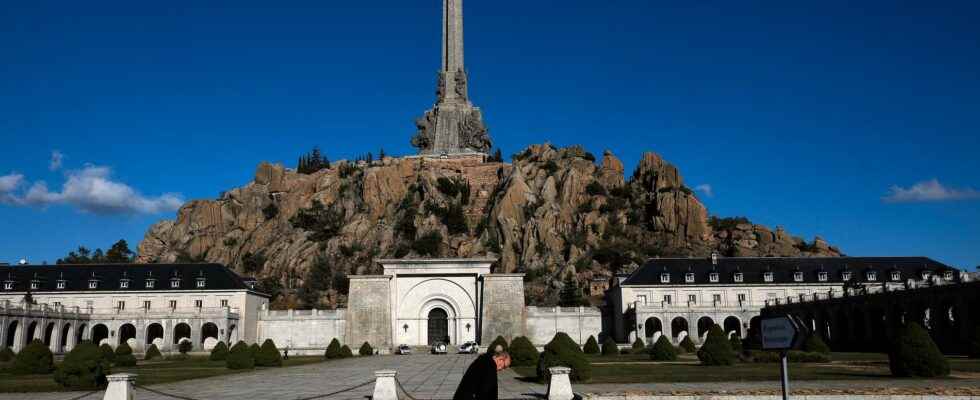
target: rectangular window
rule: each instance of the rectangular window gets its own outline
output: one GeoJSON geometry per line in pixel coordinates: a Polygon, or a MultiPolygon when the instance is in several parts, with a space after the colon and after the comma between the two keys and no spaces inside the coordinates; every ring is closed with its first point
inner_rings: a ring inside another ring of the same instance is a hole
{"type": "Polygon", "coordinates": [[[693,283],[695,280],[695,275],[692,273],[688,273],[685,275],[685,279],[686,283],[693,283]]]}
{"type": "Polygon", "coordinates": [[[876,272],[872,271],[868,271],[866,275],[868,281],[876,281],[876,272]]]}
{"type": "Polygon", "coordinates": [[[721,295],[719,294],[713,294],[713,301],[716,305],[717,304],[721,302],[721,295]]]}
{"type": "Polygon", "coordinates": [[[697,302],[697,296],[693,294],[689,295],[688,296],[688,303],[691,304],[696,304],[697,302]]]}
{"type": "Polygon", "coordinates": [[[901,275],[899,271],[893,271],[891,274],[891,279],[894,281],[900,281],[901,279],[901,275]]]}
{"type": "Polygon", "coordinates": [[[145,285],[146,288],[149,289],[153,289],[155,286],[155,280],[146,280],[145,285]]]}
{"type": "MultiPolygon", "coordinates": [[[[646,305],[647,303],[647,297],[644,295],[638,295],[637,298],[637,303],[641,305],[646,305]]],[[[226,302],[226,300],[222,300],[223,303],[227,303],[226,302]]],[[[225,304],[223,304],[224,307],[225,304]]]]}
{"type": "Polygon", "coordinates": [[[851,280],[851,272],[848,272],[846,271],[842,273],[842,279],[843,281],[847,281],[851,280]]]}
{"type": "Polygon", "coordinates": [[[739,302],[741,303],[746,301],[746,294],[742,293],[739,293],[737,296],[739,302]]]}
{"type": "Polygon", "coordinates": [[[804,274],[801,272],[794,272],[794,281],[797,282],[802,282],[804,277],[804,274]]]}
{"type": "Polygon", "coordinates": [[[125,308],[125,301],[118,301],[117,305],[117,309],[120,310],[124,310],[125,308]]]}
{"type": "Polygon", "coordinates": [[[145,310],[149,310],[151,307],[151,301],[144,301],[143,303],[143,307],[145,310]]]}
{"type": "MultiPolygon", "coordinates": [[[[220,301],[221,307],[228,307],[228,300],[224,299],[220,301]]],[[[646,299],[644,295],[643,298],[643,304],[646,304],[646,299]]]]}
{"type": "Polygon", "coordinates": [[[197,284],[197,288],[205,288],[206,286],[206,281],[204,280],[199,280],[195,283],[197,284]]]}
{"type": "Polygon", "coordinates": [[[767,282],[773,282],[774,278],[774,274],[771,272],[765,272],[764,275],[764,281],[767,282]]]}
{"type": "Polygon", "coordinates": [[[66,285],[66,281],[58,281],[57,284],[57,289],[65,289],[66,285]]]}
{"type": "Polygon", "coordinates": [[[123,289],[128,289],[129,287],[129,281],[121,281],[120,284],[120,288],[123,289]]]}
{"type": "Polygon", "coordinates": [[[818,272],[818,280],[821,282],[826,282],[828,279],[828,273],[824,271],[820,271],[822,272],[818,272]]]}
{"type": "Polygon", "coordinates": [[[169,302],[169,306],[172,310],[177,308],[177,301],[175,300],[170,300],[169,302]]]}
{"type": "Polygon", "coordinates": [[[719,282],[719,274],[717,273],[711,273],[709,276],[709,280],[711,283],[715,283],[719,282]]]}
{"type": "Polygon", "coordinates": [[[30,285],[31,289],[34,290],[38,289],[39,285],[39,282],[35,281],[32,281],[30,285]]]}
{"type": "Polygon", "coordinates": [[[95,303],[91,300],[87,300],[86,303],[86,307],[88,308],[92,308],[94,304],[95,303]]]}
{"type": "Polygon", "coordinates": [[[203,300],[195,300],[195,307],[198,308],[202,308],[203,306],[203,300]]]}
{"type": "Polygon", "coordinates": [[[735,273],[734,276],[734,281],[738,283],[744,282],[743,281],[744,279],[744,275],[741,273],[735,273]]]}
{"type": "Polygon", "coordinates": [[[663,274],[661,274],[661,283],[669,283],[670,281],[670,275],[665,273],[663,274]]]}
{"type": "Polygon", "coordinates": [[[98,281],[92,280],[90,281],[89,282],[89,286],[88,284],[89,289],[96,289],[98,286],[98,281]]]}
{"type": "Polygon", "coordinates": [[[55,307],[59,307],[63,304],[61,302],[57,301],[55,301],[54,304],[55,307]]]}
{"type": "Polygon", "coordinates": [[[777,293],[767,293],[767,299],[772,300],[774,300],[778,298],[779,297],[777,293]]]}
{"type": "Polygon", "coordinates": [[[670,295],[664,295],[663,299],[663,303],[668,305],[672,304],[672,296],[670,295]]]}

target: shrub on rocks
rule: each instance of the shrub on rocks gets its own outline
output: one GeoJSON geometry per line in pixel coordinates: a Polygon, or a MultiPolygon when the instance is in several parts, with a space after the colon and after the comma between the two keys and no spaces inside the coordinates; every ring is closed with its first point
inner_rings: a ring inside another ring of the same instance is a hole
{"type": "Polygon", "coordinates": [[[980,358],[980,325],[974,331],[972,341],[971,339],[970,347],[968,353],[969,357],[975,359],[980,358]]]}
{"type": "Polygon", "coordinates": [[[103,386],[107,383],[106,376],[111,373],[110,363],[104,358],[100,347],[88,341],[84,341],[75,346],[66,356],[55,372],[53,377],[56,382],[65,388],[92,389],[103,386]]]}
{"type": "Polygon", "coordinates": [[[502,351],[508,351],[509,346],[506,340],[502,336],[498,336],[487,348],[487,353],[495,353],[497,350],[498,345],[502,351]]]}
{"type": "Polygon", "coordinates": [[[327,348],[325,352],[325,358],[330,359],[337,359],[342,357],[340,353],[341,349],[341,344],[335,337],[330,343],[327,348]]]}
{"type": "Polygon", "coordinates": [[[600,353],[600,349],[597,341],[594,336],[590,336],[587,340],[584,346],[583,350],[585,354],[589,354],[594,355],[600,353]]]}
{"type": "Polygon", "coordinates": [[[262,367],[278,367],[282,366],[282,361],[280,353],[273,340],[271,339],[266,339],[263,343],[255,357],[255,365],[262,367]]]}
{"type": "Polygon", "coordinates": [[[694,353],[697,351],[697,347],[693,341],[690,337],[690,335],[688,335],[680,342],[679,346],[687,353],[694,353]]]}
{"type": "Polygon", "coordinates": [[[9,347],[5,347],[2,349],[0,349],[0,362],[7,362],[12,361],[15,357],[16,356],[14,352],[9,347]]]}
{"type": "Polygon", "coordinates": [[[209,361],[225,361],[228,356],[229,350],[223,341],[219,341],[212,350],[209,357],[209,361]]]}
{"type": "Polygon", "coordinates": [[[103,355],[103,358],[107,360],[110,364],[115,362],[115,353],[112,347],[108,344],[100,344],[99,348],[103,355]]]}
{"type": "Polygon", "coordinates": [[[702,365],[716,366],[723,365],[732,365],[735,361],[736,357],[732,349],[729,341],[719,325],[714,325],[709,331],[705,342],[697,353],[697,355],[702,365]]]}
{"type": "Polygon", "coordinates": [[[255,362],[249,347],[245,342],[240,341],[233,346],[231,348],[226,359],[226,367],[233,370],[250,369],[254,368],[255,362]]]}
{"type": "Polygon", "coordinates": [[[657,361],[675,361],[678,355],[674,346],[670,342],[665,335],[661,335],[654,345],[650,352],[651,359],[657,361]]]}
{"type": "Polygon", "coordinates": [[[619,349],[616,343],[611,337],[607,337],[604,341],[602,346],[601,353],[602,356],[619,356],[619,349]]]}
{"type": "Polygon", "coordinates": [[[637,354],[641,354],[642,353],[646,350],[646,345],[642,339],[638,337],[637,338],[633,343],[631,349],[633,353],[637,354]]]}
{"type": "Polygon", "coordinates": [[[353,353],[351,349],[346,345],[345,345],[341,347],[340,352],[340,358],[349,358],[353,357],[353,353]]]}
{"type": "Polygon", "coordinates": [[[521,336],[513,339],[511,343],[509,352],[512,359],[512,365],[517,366],[536,366],[539,358],[539,354],[537,350],[527,337],[521,336]]]}
{"type": "Polygon", "coordinates": [[[729,340],[732,350],[736,352],[736,353],[740,353],[744,350],[743,346],[742,341],[738,334],[736,333],[736,334],[731,336],[729,340]]]}
{"type": "Polygon", "coordinates": [[[911,322],[903,326],[891,347],[889,354],[889,364],[892,375],[899,377],[939,377],[949,375],[950,369],[948,362],[924,328],[917,323],[911,322]]]}
{"type": "Polygon", "coordinates": [[[545,382],[550,381],[550,367],[562,366],[571,368],[570,379],[574,382],[585,382],[591,379],[592,372],[590,363],[578,345],[565,333],[559,332],[555,336],[545,347],[539,358],[537,369],[537,374],[538,378],[545,382]]]}
{"type": "Polygon", "coordinates": [[[360,348],[358,352],[360,356],[371,356],[374,354],[374,350],[371,345],[367,342],[364,342],[360,348]]]}
{"type": "Polygon", "coordinates": [[[803,351],[808,352],[826,354],[830,354],[831,350],[823,341],[818,334],[811,334],[804,343],[803,347],[803,351]]]}
{"type": "Polygon", "coordinates": [[[147,360],[146,361],[162,357],[162,355],[156,345],[152,344],[151,344],[144,355],[144,360],[147,360]]]}
{"type": "Polygon", "coordinates": [[[42,341],[35,339],[31,343],[16,354],[11,370],[15,374],[21,375],[28,374],[47,374],[51,372],[53,368],[53,356],[48,347],[42,341]]]}
{"type": "Polygon", "coordinates": [[[125,341],[115,348],[115,365],[125,367],[131,367],[137,365],[137,360],[133,353],[132,349],[125,341]]]}

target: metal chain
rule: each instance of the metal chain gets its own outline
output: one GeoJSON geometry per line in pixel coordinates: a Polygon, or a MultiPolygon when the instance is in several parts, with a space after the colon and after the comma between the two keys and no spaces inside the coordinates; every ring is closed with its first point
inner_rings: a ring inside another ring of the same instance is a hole
{"type": "Polygon", "coordinates": [[[396,378],[395,381],[398,387],[398,389],[400,389],[404,395],[409,400],[418,400],[412,396],[403,386],[401,382],[401,381],[396,378]]]}
{"type": "Polygon", "coordinates": [[[375,380],[370,380],[352,387],[329,393],[325,394],[319,395],[303,398],[295,399],[298,400],[311,400],[329,397],[335,395],[346,392],[350,391],[366,386],[375,382],[375,380]]]}
{"type": "Polygon", "coordinates": [[[140,389],[145,390],[152,393],[166,397],[174,398],[182,400],[198,400],[198,399],[167,393],[156,390],[143,386],[134,384],[134,387],[140,389]]]}

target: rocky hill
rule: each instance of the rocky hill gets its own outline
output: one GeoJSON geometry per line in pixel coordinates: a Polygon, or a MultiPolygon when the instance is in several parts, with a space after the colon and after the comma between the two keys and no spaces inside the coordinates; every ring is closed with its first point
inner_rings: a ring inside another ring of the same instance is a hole
{"type": "Polygon", "coordinates": [[[226,264],[261,279],[265,289],[276,294],[276,306],[336,306],[345,302],[345,275],[380,273],[372,258],[498,256],[497,272],[527,272],[528,302],[535,304],[555,304],[563,276],[572,275],[582,282],[640,264],[647,258],[661,256],[708,256],[715,251],[727,256],[841,256],[841,252],[818,237],[809,243],[778,228],[774,231],[741,218],[713,218],[684,182],[677,168],[653,153],[645,153],[629,181],[624,179],[623,163],[608,152],[599,160],[578,146],[560,149],[547,144],[532,146],[515,156],[512,163],[488,163],[476,158],[445,159],[387,158],[369,163],[341,161],[317,172],[305,175],[279,165],[259,164],[252,183],[223,193],[217,200],[196,200],[181,207],[175,220],[162,221],[151,227],[138,247],[140,263],[206,260],[226,264]]]}

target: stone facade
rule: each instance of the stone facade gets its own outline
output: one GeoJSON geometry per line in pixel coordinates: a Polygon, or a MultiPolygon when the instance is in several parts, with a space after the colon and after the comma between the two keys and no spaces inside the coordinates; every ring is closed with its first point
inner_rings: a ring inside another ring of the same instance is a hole
{"type": "Polygon", "coordinates": [[[264,310],[260,312],[260,319],[258,323],[258,333],[261,340],[272,339],[280,349],[288,349],[290,354],[307,355],[320,355],[334,338],[345,343],[346,328],[346,310],[315,310],[264,310]]]}
{"type": "Polygon", "coordinates": [[[342,342],[352,345],[367,342],[378,348],[392,348],[391,328],[390,324],[391,312],[389,297],[391,276],[386,276],[350,276],[349,305],[345,315],[345,338],[342,342]]]}
{"type": "Polygon", "coordinates": [[[480,324],[483,341],[488,342],[501,335],[509,342],[514,338],[525,334],[526,330],[525,325],[526,311],[524,301],[524,295],[523,274],[496,274],[485,276],[483,280],[483,301],[482,310],[483,318],[480,324]]]}

